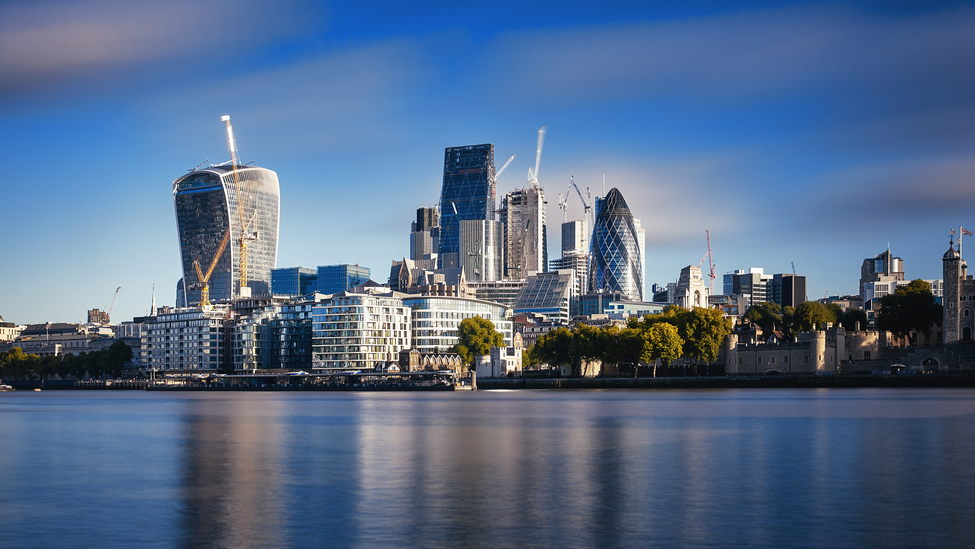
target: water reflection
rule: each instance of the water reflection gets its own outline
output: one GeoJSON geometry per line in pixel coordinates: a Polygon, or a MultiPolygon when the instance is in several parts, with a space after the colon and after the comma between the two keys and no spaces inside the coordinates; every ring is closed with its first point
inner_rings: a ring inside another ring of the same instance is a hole
{"type": "Polygon", "coordinates": [[[4,479],[0,500],[6,526],[0,530],[0,547],[45,546],[232,547],[461,547],[530,546],[565,547],[732,547],[964,547],[975,537],[970,511],[975,502],[975,390],[773,391],[541,391],[426,394],[298,394],[252,393],[140,394],[121,392],[0,396],[0,458],[4,479]],[[100,509],[108,519],[95,521],[77,509],[100,509]]]}
{"type": "Polygon", "coordinates": [[[216,398],[212,399],[188,399],[182,420],[180,499],[182,503],[179,520],[182,547],[266,547],[278,545],[283,536],[283,505],[281,489],[283,482],[281,433],[278,427],[281,423],[283,402],[272,399],[251,399],[216,398]]]}

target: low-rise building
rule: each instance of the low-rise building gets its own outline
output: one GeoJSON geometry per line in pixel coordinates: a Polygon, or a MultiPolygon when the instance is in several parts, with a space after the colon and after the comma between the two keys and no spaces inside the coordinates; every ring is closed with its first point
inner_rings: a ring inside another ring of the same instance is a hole
{"type": "Polygon", "coordinates": [[[443,353],[458,343],[458,328],[461,321],[466,318],[480,317],[492,322],[496,330],[502,334],[507,346],[512,344],[513,331],[510,310],[502,305],[477,299],[445,296],[410,296],[403,296],[403,304],[412,310],[412,328],[413,344],[421,353],[428,354],[443,353]]]}

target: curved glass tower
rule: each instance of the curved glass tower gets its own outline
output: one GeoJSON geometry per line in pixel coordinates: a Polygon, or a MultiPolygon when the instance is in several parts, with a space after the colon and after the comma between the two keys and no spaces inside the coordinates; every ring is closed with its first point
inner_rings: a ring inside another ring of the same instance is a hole
{"type": "Polygon", "coordinates": [[[210,301],[216,302],[239,297],[241,217],[247,233],[247,286],[253,296],[271,295],[271,270],[275,268],[279,225],[279,184],[276,172],[255,166],[238,166],[236,172],[243,200],[237,196],[233,167],[228,164],[195,170],[173,181],[173,192],[183,272],[182,302],[191,307],[199,304],[203,283],[194,265],[195,260],[205,278],[212,264],[213,268],[208,280],[210,301]],[[220,247],[226,237],[228,241],[221,253],[220,247]]]}
{"type": "Polygon", "coordinates": [[[643,301],[643,258],[637,229],[632,215],[619,189],[612,188],[604,199],[597,201],[597,212],[590,245],[590,260],[588,276],[588,292],[594,292],[602,290],[622,293],[630,300],[643,301]]]}

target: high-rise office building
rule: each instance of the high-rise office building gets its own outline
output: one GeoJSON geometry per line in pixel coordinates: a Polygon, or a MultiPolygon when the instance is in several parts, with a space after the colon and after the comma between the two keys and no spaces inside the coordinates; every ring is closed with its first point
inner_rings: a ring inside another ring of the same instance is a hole
{"type": "Polygon", "coordinates": [[[502,266],[503,254],[503,226],[501,222],[490,220],[462,220],[460,224],[460,254],[466,280],[475,282],[500,280],[503,276],[502,266]]]}
{"type": "Polygon", "coordinates": [[[576,252],[580,252],[588,254],[589,248],[589,235],[586,219],[563,222],[561,229],[561,249],[563,257],[567,253],[576,252]]]}
{"type": "Polygon", "coordinates": [[[786,273],[784,274],[774,274],[771,282],[770,301],[776,303],[781,307],[796,307],[807,300],[806,287],[806,277],[801,275],[786,273]]]}
{"type": "Polygon", "coordinates": [[[279,221],[279,184],[276,172],[259,167],[223,164],[194,170],[173,182],[173,194],[180,246],[183,280],[177,302],[193,307],[199,304],[203,287],[208,285],[210,301],[229,300],[242,295],[271,295],[271,272],[276,263],[279,221]],[[247,242],[247,283],[244,291],[239,287],[241,259],[240,246],[242,229],[247,232],[243,236],[247,242]]]}
{"type": "Polygon", "coordinates": [[[506,194],[502,201],[501,210],[501,220],[505,226],[505,276],[515,279],[524,279],[532,272],[538,273],[547,271],[548,262],[547,253],[547,232],[545,222],[544,192],[541,187],[534,185],[528,188],[517,189],[506,194]]]}
{"type": "Polygon", "coordinates": [[[882,282],[887,283],[905,280],[904,265],[903,259],[898,257],[893,257],[889,249],[871,258],[864,259],[861,268],[861,273],[859,291],[859,295],[861,299],[871,299],[866,296],[864,291],[865,285],[871,282],[882,282]]]}
{"type": "Polygon", "coordinates": [[[612,188],[604,199],[596,199],[596,217],[590,245],[590,262],[588,291],[593,292],[622,292],[625,300],[643,301],[643,258],[638,232],[632,215],[619,189],[612,188]]]}
{"type": "Polygon", "coordinates": [[[438,252],[439,242],[439,213],[436,208],[424,207],[417,209],[416,221],[411,224],[410,259],[415,260],[435,259],[438,252]]]}
{"type": "Polygon", "coordinates": [[[446,148],[445,153],[443,183],[440,201],[440,231],[438,261],[438,267],[444,269],[461,267],[460,228],[460,220],[493,220],[496,194],[494,177],[495,173],[493,143],[467,146],[446,148]]]}
{"type": "Polygon", "coordinates": [[[731,273],[730,279],[731,281],[730,292],[727,291],[728,274],[725,275],[726,295],[735,296],[744,296],[747,307],[758,305],[764,302],[771,302],[771,287],[773,279],[773,275],[766,275],[763,268],[751,268],[747,271],[743,270],[737,270],[731,273]]]}
{"type": "Polygon", "coordinates": [[[343,264],[341,265],[319,266],[317,269],[317,292],[324,294],[334,294],[339,292],[348,291],[357,286],[370,280],[371,270],[367,267],[362,267],[358,265],[353,265],[343,264]]]}

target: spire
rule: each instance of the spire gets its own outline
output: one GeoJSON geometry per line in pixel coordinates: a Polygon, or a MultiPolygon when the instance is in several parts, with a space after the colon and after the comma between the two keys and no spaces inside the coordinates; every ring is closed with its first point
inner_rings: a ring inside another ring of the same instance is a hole
{"type": "Polygon", "coordinates": [[[152,298],[151,303],[150,312],[149,316],[156,316],[156,307],[154,291],[154,285],[153,283],[152,292],[152,298]]]}

